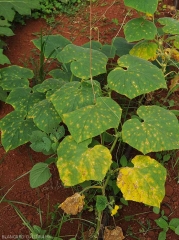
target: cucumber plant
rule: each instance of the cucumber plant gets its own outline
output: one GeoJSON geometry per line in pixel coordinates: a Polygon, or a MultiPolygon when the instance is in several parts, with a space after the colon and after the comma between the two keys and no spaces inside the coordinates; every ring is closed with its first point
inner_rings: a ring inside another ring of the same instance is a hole
{"type": "MultiPolygon", "coordinates": [[[[68,198],[60,206],[67,214],[76,214],[83,209],[85,194],[90,188],[97,188],[100,192],[96,198],[97,224],[94,239],[98,237],[103,210],[109,208],[113,217],[118,209],[115,203],[111,204],[106,194],[106,189],[112,178],[115,187],[120,189],[125,200],[141,202],[150,206],[159,207],[165,195],[166,168],[156,160],[147,155],[149,153],[173,150],[179,148],[179,127],[177,118],[173,112],[157,105],[139,104],[135,111],[135,117],[122,117],[125,110],[120,102],[124,95],[129,104],[133,99],[137,100],[147,94],[160,89],[167,89],[166,77],[172,73],[167,70],[170,66],[177,67],[179,21],[169,18],[159,18],[155,24],[153,16],[157,8],[158,0],[152,0],[144,5],[142,0],[124,0],[124,4],[141,12],[141,17],[131,20],[124,25],[125,38],[117,37],[113,39],[110,45],[103,45],[99,42],[92,41],[81,46],[74,45],[67,39],[60,35],[49,35],[32,41],[39,50],[43,40],[44,58],[53,58],[59,61],[61,67],[49,72],[50,78],[34,86],[29,86],[29,80],[33,78],[33,70],[16,66],[11,66],[0,69],[0,87],[4,90],[10,92],[5,102],[12,105],[14,110],[0,121],[2,145],[7,152],[30,141],[32,149],[50,156],[55,154],[58,171],[64,186],[75,186],[92,180],[92,184],[81,191],[68,198]],[[140,152],[130,161],[120,165],[120,159],[116,160],[113,153],[122,142],[127,144],[140,152]],[[118,55],[117,65],[110,70],[106,70],[109,59],[113,59],[118,55]],[[106,85],[102,86],[99,76],[106,77],[106,85]],[[113,93],[119,94],[118,100],[113,99],[113,93]],[[112,140],[109,146],[106,136],[112,140]],[[161,27],[157,28],[160,22],[161,27]]],[[[32,169],[30,175],[30,183],[32,187],[37,187],[45,182],[50,178],[49,161],[45,163],[38,163],[32,169]]]]}

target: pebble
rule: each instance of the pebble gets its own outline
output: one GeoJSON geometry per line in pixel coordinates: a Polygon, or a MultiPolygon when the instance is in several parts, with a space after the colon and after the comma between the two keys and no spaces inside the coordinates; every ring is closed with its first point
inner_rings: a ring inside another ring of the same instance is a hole
{"type": "Polygon", "coordinates": [[[166,187],[166,196],[171,197],[173,193],[173,189],[171,185],[167,184],[166,187]]]}

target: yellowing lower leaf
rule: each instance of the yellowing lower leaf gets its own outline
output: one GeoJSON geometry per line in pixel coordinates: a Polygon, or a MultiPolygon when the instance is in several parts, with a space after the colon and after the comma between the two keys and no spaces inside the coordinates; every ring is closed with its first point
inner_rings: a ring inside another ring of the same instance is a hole
{"type": "Polygon", "coordinates": [[[130,50],[130,54],[144,59],[146,60],[150,60],[154,61],[157,57],[157,49],[158,47],[156,43],[145,40],[143,41],[142,41],[138,43],[130,50]]]}
{"type": "Polygon", "coordinates": [[[75,215],[82,211],[84,204],[85,204],[84,199],[85,198],[84,195],[80,195],[79,193],[75,193],[75,194],[70,197],[69,197],[59,206],[64,212],[68,214],[75,215]]]}
{"type": "Polygon", "coordinates": [[[117,185],[121,190],[125,199],[140,202],[152,206],[160,207],[160,203],[161,203],[165,195],[165,190],[164,186],[166,178],[166,169],[159,163],[154,159],[153,159],[148,156],[139,155],[133,158],[132,162],[135,166],[132,168],[128,167],[124,167],[120,169],[119,174],[117,180],[117,185]]]}

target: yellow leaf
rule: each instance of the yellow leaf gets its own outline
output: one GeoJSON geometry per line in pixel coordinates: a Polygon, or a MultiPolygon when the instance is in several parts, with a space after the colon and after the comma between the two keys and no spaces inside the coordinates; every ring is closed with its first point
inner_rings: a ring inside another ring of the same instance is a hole
{"type": "Polygon", "coordinates": [[[173,92],[179,91],[179,75],[177,75],[172,79],[171,80],[170,84],[169,89],[173,92]]]}
{"type": "Polygon", "coordinates": [[[150,206],[154,206],[159,207],[165,195],[165,188],[164,188],[166,177],[166,169],[159,163],[154,159],[150,158],[149,156],[139,155],[133,158],[132,162],[134,165],[134,167],[124,167],[120,169],[119,174],[117,180],[117,185],[120,189],[122,191],[123,195],[126,200],[131,200],[144,203],[150,206]]]}
{"type": "Polygon", "coordinates": [[[157,51],[158,47],[156,43],[145,40],[143,41],[142,41],[138,43],[130,50],[130,54],[144,59],[147,60],[149,60],[154,61],[157,57],[157,51]]]}
{"type": "Polygon", "coordinates": [[[84,195],[80,195],[79,193],[75,193],[75,194],[70,197],[69,197],[59,206],[64,212],[68,214],[75,215],[80,212],[82,211],[84,204],[85,204],[84,199],[85,198],[84,195]]]}

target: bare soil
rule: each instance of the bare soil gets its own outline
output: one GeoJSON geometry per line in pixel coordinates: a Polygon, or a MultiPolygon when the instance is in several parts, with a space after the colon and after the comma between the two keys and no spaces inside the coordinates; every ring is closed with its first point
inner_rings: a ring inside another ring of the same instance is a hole
{"type": "MultiPolygon", "coordinates": [[[[61,182],[55,165],[51,165],[52,178],[44,185],[37,189],[31,189],[29,182],[29,176],[28,172],[35,163],[44,161],[47,157],[39,153],[33,152],[27,144],[7,153],[0,146],[0,196],[5,196],[6,200],[13,201],[14,206],[17,206],[32,226],[37,225],[45,229],[51,223],[51,216],[49,213],[54,211],[54,206],[56,206],[74,193],[73,188],[64,188],[61,182]]],[[[61,16],[57,16],[55,24],[47,25],[44,19],[33,20],[33,19],[27,21],[25,26],[17,24],[14,31],[15,35],[6,39],[8,45],[5,53],[9,58],[12,64],[24,66],[34,67],[32,63],[37,60],[32,51],[34,47],[31,40],[36,38],[42,29],[43,34],[60,34],[71,40],[77,45],[81,45],[89,41],[89,7],[84,7],[75,17],[61,16]],[[32,62],[28,60],[31,58],[32,62]]],[[[134,239],[147,240],[157,240],[160,230],[153,221],[160,216],[153,213],[152,209],[140,203],[129,201],[129,206],[125,206],[119,211],[119,215],[113,219],[111,217],[111,225],[116,225],[121,226],[126,240],[134,239]],[[133,216],[128,221],[124,220],[125,216],[133,216]],[[147,227],[150,220],[151,227],[147,227]]],[[[126,17],[127,10],[122,1],[114,1],[110,0],[106,1],[101,0],[93,4],[92,11],[93,39],[99,40],[103,43],[111,43],[112,38],[116,36],[123,36],[123,32],[121,28],[121,24],[136,16],[137,13],[133,12],[126,17]],[[115,19],[119,20],[117,24],[112,21],[115,19]]],[[[22,239],[30,239],[29,231],[27,227],[22,224],[22,221],[11,205],[7,202],[0,203],[0,239],[19,239],[15,236],[22,235],[22,239]]],[[[166,184],[166,195],[161,205],[161,209],[165,210],[165,214],[170,219],[174,217],[179,218],[179,198],[178,175],[178,168],[174,166],[177,155],[175,159],[170,161],[166,166],[168,173],[166,184]]],[[[69,239],[78,235],[81,230],[81,223],[77,219],[63,224],[60,235],[64,239],[69,239]]],[[[0,118],[3,117],[12,110],[11,106],[3,103],[0,107],[0,118]]],[[[170,230],[167,233],[167,240],[177,240],[179,237],[170,230]]],[[[58,222],[55,224],[60,224],[63,213],[59,209],[57,214],[58,222]]],[[[91,213],[86,211],[84,218],[91,221],[91,213]]],[[[168,9],[162,12],[164,16],[172,14],[168,9]]],[[[170,0],[161,3],[171,5],[174,3],[170,0]]],[[[175,103],[178,104],[178,97],[176,92],[174,99],[175,103]]],[[[77,239],[82,239],[78,236],[77,239]]]]}

